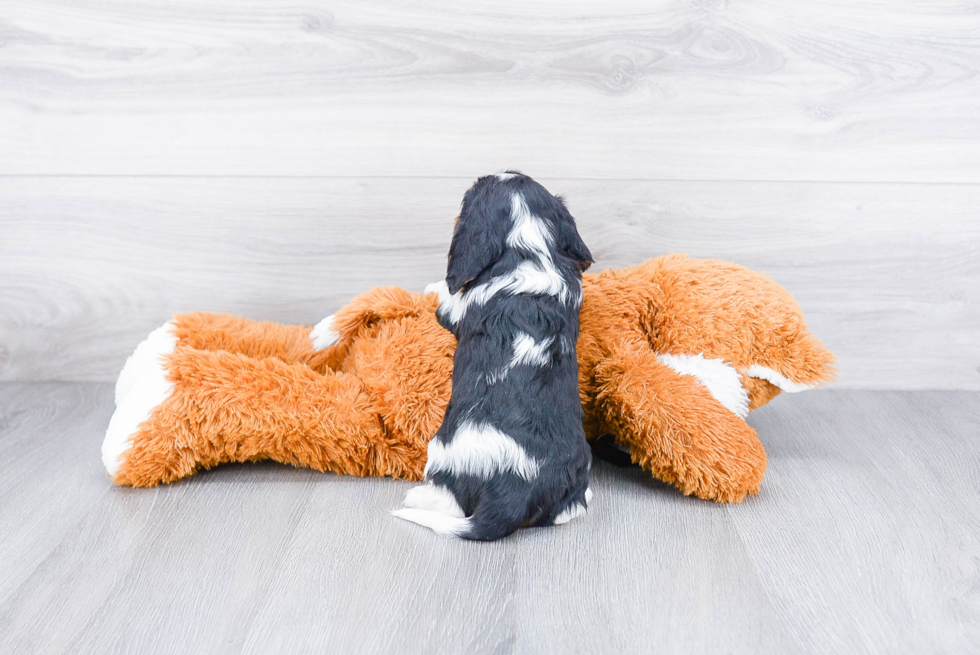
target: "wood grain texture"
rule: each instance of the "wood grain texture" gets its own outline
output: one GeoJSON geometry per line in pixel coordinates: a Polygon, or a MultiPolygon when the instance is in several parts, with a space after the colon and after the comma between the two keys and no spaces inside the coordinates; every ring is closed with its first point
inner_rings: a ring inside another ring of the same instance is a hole
{"type": "Polygon", "coordinates": [[[8,0],[0,15],[0,174],[326,175],[335,176],[471,176],[515,166],[541,177],[668,179],[980,182],[980,11],[976,2],[828,1],[788,5],[770,0],[619,0],[597,4],[582,0],[532,7],[517,0],[462,3],[438,0],[415,3],[304,0],[286,4],[257,0],[8,0]]]}
{"type": "MultiPolygon", "coordinates": [[[[196,310],[224,311],[260,319],[310,324],[331,313],[355,295],[377,284],[391,284],[417,291],[444,275],[445,257],[459,200],[471,179],[164,178],[27,178],[0,178],[0,372],[0,380],[114,380],[126,357],[146,335],[176,312],[196,310]]],[[[629,265],[669,251],[726,259],[765,271],[797,296],[814,331],[840,358],[842,387],[980,389],[980,220],[980,186],[545,180],[550,189],[565,194],[600,267],[629,265]]]]}
{"type": "Polygon", "coordinates": [[[976,440],[980,395],[974,392],[915,392],[819,391],[778,399],[749,418],[766,444],[771,460],[761,494],[737,506],[721,506],[684,497],[635,469],[594,466],[595,501],[587,517],[559,528],[524,531],[500,543],[474,544],[443,539],[388,515],[410,484],[387,480],[346,478],[268,464],[225,466],[161,489],[117,489],[103,476],[98,447],[112,407],[111,385],[68,383],[0,383],[0,525],[0,653],[227,653],[309,652],[556,653],[823,653],[968,652],[980,639],[980,446],[976,440]]]}

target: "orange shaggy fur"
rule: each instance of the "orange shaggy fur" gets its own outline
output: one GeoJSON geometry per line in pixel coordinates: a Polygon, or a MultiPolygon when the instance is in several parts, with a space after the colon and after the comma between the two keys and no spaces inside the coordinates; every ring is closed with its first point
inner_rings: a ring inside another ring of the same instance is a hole
{"type": "MultiPolygon", "coordinates": [[[[340,334],[337,344],[322,350],[313,349],[309,327],[278,325],[204,312],[175,316],[177,346],[164,360],[174,391],[137,430],[113,480],[120,485],[147,486],[171,482],[224,462],[271,460],[335,473],[422,479],[428,440],[436,432],[449,399],[455,339],[435,321],[436,298],[393,288],[376,288],[354,299],[336,314],[331,327],[340,334]]],[[[739,372],[753,410],[779,394],[777,386],[743,373],[751,365],[767,366],[794,383],[814,386],[833,377],[833,356],[808,332],[801,311],[789,293],[761,274],[730,263],[669,255],[627,268],[585,275],[579,344],[580,389],[589,439],[611,433],[639,465],[687,494],[722,502],[738,501],[758,491],[766,466],[765,452],[754,430],[717,400],[697,378],[675,372],[657,360],[657,354],[696,355],[723,360],[739,372]]]]}

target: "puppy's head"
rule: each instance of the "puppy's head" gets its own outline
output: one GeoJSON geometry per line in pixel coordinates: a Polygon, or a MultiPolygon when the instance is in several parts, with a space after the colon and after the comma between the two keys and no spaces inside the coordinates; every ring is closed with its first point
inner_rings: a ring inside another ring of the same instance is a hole
{"type": "Polygon", "coordinates": [[[464,196],[460,213],[457,219],[450,249],[446,281],[450,293],[456,293],[502,257],[507,249],[508,234],[516,227],[515,207],[523,205],[532,216],[542,222],[553,255],[566,257],[584,271],[593,262],[592,255],[578,233],[574,220],[560,197],[553,196],[542,186],[529,177],[514,171],[479,178],[464,196]]]}

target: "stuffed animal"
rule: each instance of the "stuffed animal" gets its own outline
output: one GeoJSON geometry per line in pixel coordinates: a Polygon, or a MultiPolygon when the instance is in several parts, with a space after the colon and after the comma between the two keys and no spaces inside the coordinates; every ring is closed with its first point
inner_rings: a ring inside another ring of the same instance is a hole
{"type": "MultiPolygon", "coordinates": [[[[313,328],[260,322],[210,313],[179,314],[137,346],[118,378],[115,409],[101,450],[105,466],[114,483],[140,487],[172,482],[222,463],[268,460],[342,474],[422,479],[428,441],[438,428],[449,400],[455,338],[436,321],[437,294],[420,295],[388,286],[365,292],[313,328]]],[[[765,451],[744,416],[781,392],[799,392],[833,379],[834,357],[808,332],[801,310],[788,292],[765,276],[731,263],[669,254],[631,267],[584,275],[578,347],[580,386],[587,436],[591,441],[609,434],[641,467],[687,494],[719,502],[736,502],[758,491],[766,466],[765,451]]]]}

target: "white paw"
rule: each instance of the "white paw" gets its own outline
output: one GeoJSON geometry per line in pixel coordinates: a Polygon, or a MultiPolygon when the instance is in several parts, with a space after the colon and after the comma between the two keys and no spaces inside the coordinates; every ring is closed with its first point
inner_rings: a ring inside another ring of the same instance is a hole
{"type": "Polygon", "coordinates": [[[554,525],[561,525],[567,523],[573,519],[586,514],[586,507],[579,503],[571,505],[567,508],[554,519],[554,525]]]}
{"type": "Polygon", "coordinates": [[[433,511],[462,519],[465,516],[454,496],[447,488],[427,483],[410,489],[403,502],[403,506],[407,508],[420,509],[433,511]]]}
{"type": "Polygon", "coordinates": [[[167,330],[168,324],[151,334],[137,349],[129,360],[137,359],[128,376],[133,376],[138,372],[138,379],[127,379],[127,388],[121,396],[117,393],[117,407],[110,420],[102,447],[102,460],[108,474],[114,478],[126,454],[132,445],[131,438],[137,432],[139,425],[149,418],[153,410],[169,398],[174,386],[168,379],[162,358],[173,352],[177,339],[167,330]]]}
{"type": "Polygon", "coordinates": [[[446,488],[430,482],[413,488],[406,494],[402,508],[392,512],[393,516],[427,527],[441,535],[456,536],[462,535],[470,529],[472,523],[464,514],[452,493],[446,488]]]}
{"type": "Polygon", "coordinates": [[[119,375],[115,388],[115,404],[117,408],[141,378],[156,365],[157,358],[162,354],[172,353],[176,345],[177,339],[171,331],[174,326],[173,321],[169,321],[151,332],[145,340],[140,343],[129,357],[119,375]]]}
{"type": "Polygon", "coordinates": [[[337,344],[340,337],[339,333],[333,329],[333,320],[335,315],[332,314],[319,322],[312,330],[309,337],[313,343],[313,347],[317,350],[322,350],[337,344]]]}
{"type": "Polygon", "coordinates": [[[560,525],[568,522],[575,518],[586,514],[588,505],[590,504],[594,494],[589,486],[584,493],[585,504],[577,503],[570,506],[557,516],[554,521],[554,525],[560,525]]]}

